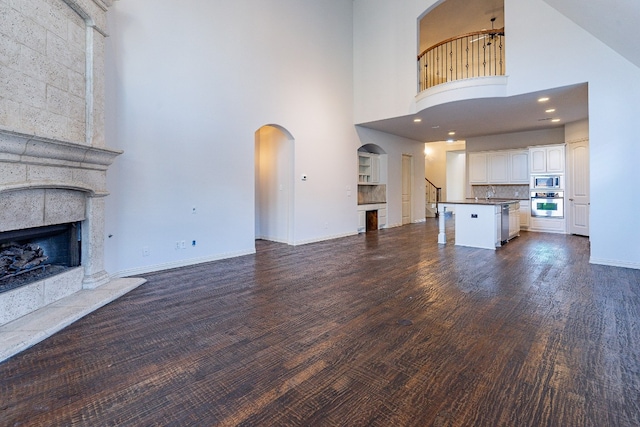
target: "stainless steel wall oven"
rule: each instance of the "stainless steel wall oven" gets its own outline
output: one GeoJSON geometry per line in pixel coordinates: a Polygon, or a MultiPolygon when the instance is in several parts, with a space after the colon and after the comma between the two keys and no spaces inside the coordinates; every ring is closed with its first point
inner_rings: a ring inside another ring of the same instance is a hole
{"type": "Polygon", "coordinates": [[[538,217],[564,218],[564,192],[561,191],[551,192],[531,191],[531,217],[538,217]]]}

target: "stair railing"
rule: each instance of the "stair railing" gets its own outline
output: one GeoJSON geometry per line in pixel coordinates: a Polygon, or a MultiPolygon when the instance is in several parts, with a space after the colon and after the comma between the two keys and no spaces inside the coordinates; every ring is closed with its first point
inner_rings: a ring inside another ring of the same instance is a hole
{"type": "Polygon", "coordinates": [[[435,204],[436,211],[434,216],[439,217],[438,205],[441,200],[441,192],[442,188],[438,187],[425,177],[426,185],[426,193],[427,203],[431,204],[435,204]]]}

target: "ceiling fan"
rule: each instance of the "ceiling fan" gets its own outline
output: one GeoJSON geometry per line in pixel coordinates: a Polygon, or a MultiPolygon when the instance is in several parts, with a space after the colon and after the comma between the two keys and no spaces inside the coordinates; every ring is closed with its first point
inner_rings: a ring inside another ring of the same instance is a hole
{"type": "Polygon", "coordinates": [[[471,43],[487,38],[489,39],[487,43],[486,44],[487,46],[491,45],[496,36],[503,36],[505,32],[494,32],[494,25],[496,18],[497,17],[493,17],[490,19],[491,23],[491,32],[478,37],[478,38],[474,39],[470,41],[471,43]]]}

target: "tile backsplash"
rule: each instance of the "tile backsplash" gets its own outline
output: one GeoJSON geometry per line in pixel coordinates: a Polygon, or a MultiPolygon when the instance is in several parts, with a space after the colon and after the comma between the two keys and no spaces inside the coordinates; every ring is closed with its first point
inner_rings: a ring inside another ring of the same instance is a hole
{"type": "Polygon", "coordinates": [[[369,204],[386,203],[386,184],[381,184],[379,185],[358,185],[358,205],[369,204]]]}
{"type": "Polygon", "coordinates": [[[489,190],[493,192],[491,196],[492,198],[507,199],[514,199],[527,200],[529,197],[529,185],[472,185],[472,197],[482,198],[486,198],[489,190]]]}

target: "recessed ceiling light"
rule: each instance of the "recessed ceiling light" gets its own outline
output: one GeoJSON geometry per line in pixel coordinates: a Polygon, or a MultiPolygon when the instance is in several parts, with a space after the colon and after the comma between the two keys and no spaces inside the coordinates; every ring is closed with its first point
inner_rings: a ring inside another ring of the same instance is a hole
{"type": "Polygon", "coordinates": [[[416,123],[418,123],[422,121],[422,119],[420,118],[415,118],[413,121],[416,123]]]}
{"type": "Polygon", "coordinates": [[[545,113],[552,113],[556,111],[556,109],[554,108],[549,109],[545,110],[545,113]]]}
{"type": "Polygon", "coordinates": [[[555,118],[555,119],[550,120],[553,122],[558,122],[561,120],[559,118],[555,118]]]}
{"type": "Polygon", "coordinates": [[[456,133],[455,131],[451,131],[447,133],[449,134],[448,135],[452,136],[456,134],[456,133]]]}
{"type": "Polygon", "coordinates": [[[547,97],[542,97],[538,99],[538,102],[545,102],[549,100],[549,98],[547,97]]]}

